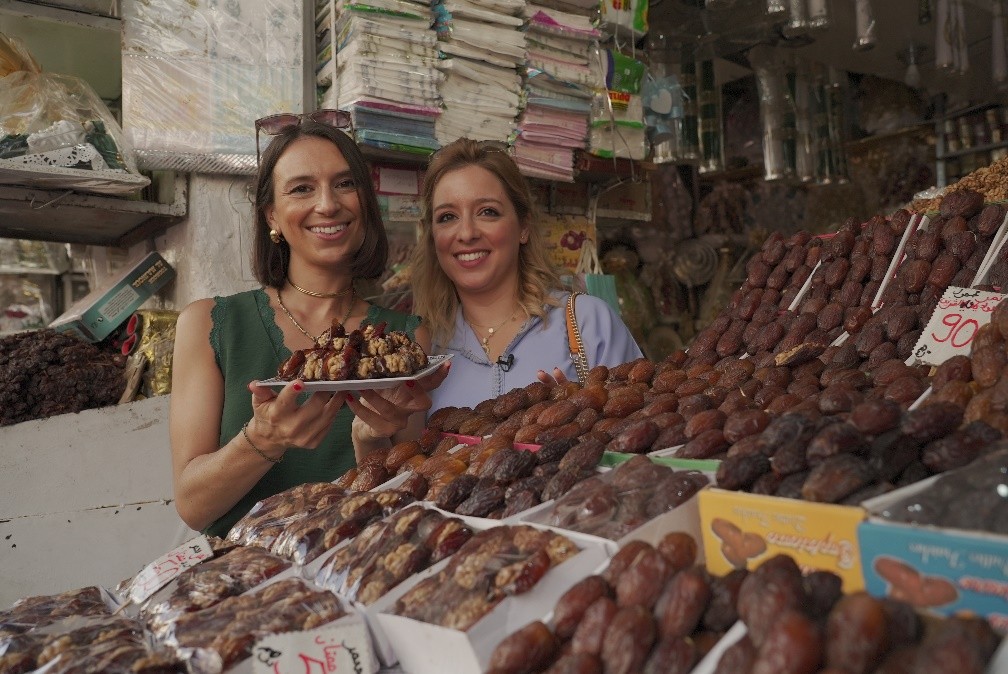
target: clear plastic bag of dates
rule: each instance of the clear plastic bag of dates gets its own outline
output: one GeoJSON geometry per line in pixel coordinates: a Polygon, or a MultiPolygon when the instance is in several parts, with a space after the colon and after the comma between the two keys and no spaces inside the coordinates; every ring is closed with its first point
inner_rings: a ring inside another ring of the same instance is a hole
{"type": "MultiPolygon", "coordinates": [[[[88,586],[52,595],[41,595],[22,598],[9,608],[0,611],[0,656],[5,652],[2,640],[13,635],[21,634],[36,628],[45,626],[71,616],[98,616],[110,614],[116,607],[116,603],[112,597],[99,586],[88,586]]],[[[0,665],[0,671],[5,671],[0,665]]]]}
{"type": "Polygon", "coordinates": [[[308,564],[343,541],[357,535],[370,523],[392,514],[416,499],[411,493],[400,490],[384,490],[386,491],[352,493],[340,500],[316,511],[291,523],[279,534],[271,547],[271,551],[300,565],[308,564]]]}
{"type": "Polygon", "coordinates": [[[318,590],[300,578],[289,578],[265,585],[255,591],[232,597],[205,609],[183,615],[175,622],[165,640],[181,657],[202,659],[208,666],[194,667],[193,671],[199,674],[212,671],[220,672],[251,656],[253,647],[260,638],[276,633],[309,630],[339,619],[348,614],[340,599],[328,591],[318,590]]]}
{"type": "Polygon", "coordinates": [[[242,545],[254,545],[269,549],[284,528],[296,520],[328,506],[345,497],[350,492],[332,483],[306,483],[276,494],[259,502],[230,529],[226,540],[242,545]]]}
{"type": "Polygon", "coordinates": [[[508,596],[521,594],[532,589],[551,568],[578,554],[579,548],[565,536],[524,525],[496,527],[479,532],[470,538],[439,572],[419,582],[400,598],[391,612],[420,621],[462,631],[466,631],[508,596]]]}
{"type": "Polygon", "coordinates": [[[141,622],[121,616],[105,615],[81,615],[63,618],[53,623],[19,634],[0,639],[0,672],[25,672],[44,667],[45,672],[100,672],[116,674],[140,671],[186,672],[185,664],[171,652],[153,645],[141,622]],[[141,664],[152,669],[137,667],[141,664]]]}
{"type": "Polygon", "coordinates": [[[448,517],[438,511],[417,505],[411,505],[386,519],[369,524],[348,544],[339,548],[323,565],[316,575],[316,583],[353,601],[368,605],[373,603],[407,578],[433,565],[457,551],[472,535],[473,531],[459,519],[448,517]]]}
{"type": "Polygon", "coordinates": [[[251,546],[237,548],[217,558],[203,562],[185,571],[167,586],[153,595],[141,608],[140,613],[157,637],[162,638],[170,631],[172,624],[182,616],[208,608],[230,597],[244,593],[286,570],[291,566],[290,562],[258,547],[251,546]]]}
{"type": "Polygon", "coordinates": [[[610,472],[593,477],[576,485],[556,502],[548,521],[551,525],[613,540],[618,540],[650,520],[681,505],[709,483],[709,478],[700,471],[678,470],[657,464],[645,456],[639,455],[621,464],[610,472]]]}
{"type": "Polygon", "coordinates": [[[877,512],[879,516],[900,522],[1008,534],[1008,441],[1003,440],[983,447],[981,443],[959,446],[943,439],[927,445],[923,450],[925,461],[929,452],[965,452],[977,457],[964,467],[942,474],[930,485],[894,502],[887,504],[877,512]]]}

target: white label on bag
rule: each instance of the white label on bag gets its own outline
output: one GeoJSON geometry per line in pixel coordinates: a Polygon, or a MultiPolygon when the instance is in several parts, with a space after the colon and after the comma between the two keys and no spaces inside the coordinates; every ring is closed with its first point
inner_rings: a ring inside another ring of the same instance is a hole
{"type": "Polygon", "coordinates": [[[312,630],[270,635],[259,640],[252,651],[254,674],[371,674],[377,670],[377,664],[374,660],[365,626],[362,621],[350,622],[340,620],[312,630]]]}
{"type": "Polygon", "coordinates": [[[1004,298],[1005,294],[951,286],[945,291],[907,362],[913,364],[920,362],[936,366],[956,355],[969,355],[973,339],[980,327],[990,322],[991,314],[1004,298]]]}
{"type": "Polygon", "coordinates": [[[130,599],[135,603],[139,604],[187,569],[213,556],[213,551],[209,541],[205,535],[201,535],[183,544],[155,560],[138,573],[134,579],[130,589],[130,599]]]}

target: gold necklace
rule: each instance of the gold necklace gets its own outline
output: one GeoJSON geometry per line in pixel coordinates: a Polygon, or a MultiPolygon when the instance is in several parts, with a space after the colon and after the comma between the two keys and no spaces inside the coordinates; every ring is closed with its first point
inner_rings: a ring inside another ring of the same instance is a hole
{"type": "Polygon", "coordinates": [[[342,290],[334,293],[320,293],[300,287],[288,278],[287,281],[293,288],[302,293],[313,297],[322,298],[337,298],[345,296],[353,290],[353,284],[342,290]]]}
{"type": "Polygon", "coordinates": [[[490,327],[476,324],[471,321],[466,319],[474,333],[481,342],[481,345],[486,354],[488,359],[490,358],[490,352],[489,341],[494,335],[499,330],[508,322],[516,318],[518,312],[517,310],[495,327],[490,327]],[[477,327],[487,329],[487,335],[481,338],[476,330],[477,327]]]}
{"type": "MultiPolygon", "coordinates": [[[[313,336],[301,325],[287,308],[283,302],[280,290],[277,290],[278,304],[283,312],[300,332],[305,336],[314,344],[318,343],[319,338],[313,336]]],[[[349,317],[354,304],[355,296],[356,295],[352,294],[346,311],[340,323],[344,325],[349,317]]]]}

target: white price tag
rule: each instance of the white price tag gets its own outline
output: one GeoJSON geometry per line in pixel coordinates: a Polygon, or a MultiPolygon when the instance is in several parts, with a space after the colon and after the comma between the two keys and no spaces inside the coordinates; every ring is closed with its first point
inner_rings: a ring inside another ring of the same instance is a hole
{"type": "Polygon", "coordinates": [[[259,640],[252,650],[253,672],[257,674],[372,674],[378,670],[377,663],[373,656],[367,629],[362,620],[353,621],[339,620],[324,626],[310,630],[270,635],[259,640]]]}
{"type": "Polygon", "coordinates": [[[990,321],[991,314],[1006,295],[1000,293],[950,286],[944,293],[907,362],[911,364],[921,362],[932,365],[938,365],[956,355],[969,355],[972,341],[978,329],[990,321]]]}
{"type": "Polygon", "coordinates": [[[213,556],[213,550],[205,535],[201,535],[187,542],[167,553],[148,565],[136,575],[130,589],[130,598],[132,602],[138,604],[146,600],[155,592],[187,569],[213,556]]]}

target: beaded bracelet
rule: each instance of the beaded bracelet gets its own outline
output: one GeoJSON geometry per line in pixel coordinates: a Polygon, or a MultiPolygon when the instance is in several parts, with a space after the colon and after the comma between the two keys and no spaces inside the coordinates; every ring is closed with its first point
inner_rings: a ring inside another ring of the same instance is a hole
{"type": "Polygon", "coordinates": [[[271,463],[276,464],[282,461],[283,455],[276,458],[271,457],[258,448],[251,440],[247,432],[248,421],[246,423],[242,428],[242,433],[246,441],[253,450],[262,458],[271,463]]]}

